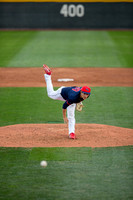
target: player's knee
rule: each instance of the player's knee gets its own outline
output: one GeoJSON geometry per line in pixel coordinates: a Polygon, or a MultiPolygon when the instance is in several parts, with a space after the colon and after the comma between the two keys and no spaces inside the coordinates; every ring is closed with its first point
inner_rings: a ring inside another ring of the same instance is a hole
{"type": "Polygon", "coordinates": [[[54,99],[52,95],[48,95],[49,98],[54,99]]]}
{"type": "Polygon", "coordinates": [[[75,119],[75,113],[71,111],[69,111],[69,113],[67,115],[68,119],[73,120],[71,119],[75,119]]]}
{"type": "Polygon", "coordinates": [[[48,97],[51,98],[52,94],[51,96],[51,93],[48,93],[48,97]]]}
{"type": "Polygon", "coordinates": [[[75,119],[75,115],[73,114],[69,114],[68,116],[68,120],[74,120],[75,119]]]}
{"type": "Polygon", "coordinates": [[[56,96],[52,93],[48,93],[48,97],[52,99],[56,100],[56,96]]]}

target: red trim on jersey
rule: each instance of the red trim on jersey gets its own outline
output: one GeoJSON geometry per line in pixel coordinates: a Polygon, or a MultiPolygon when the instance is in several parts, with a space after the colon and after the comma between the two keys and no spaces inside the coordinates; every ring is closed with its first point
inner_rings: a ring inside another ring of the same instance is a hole
{"type": "Polygon", "coordinates": [[[72,105],[70,104],[69,104],[67,100],[66,99],[66,103],[69,105],[72,105]]]}

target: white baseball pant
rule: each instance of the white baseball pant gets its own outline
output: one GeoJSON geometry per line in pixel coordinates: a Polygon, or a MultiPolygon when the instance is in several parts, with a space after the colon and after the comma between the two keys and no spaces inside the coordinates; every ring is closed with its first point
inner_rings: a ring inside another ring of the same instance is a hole
{"type": "MultiPolygon", "coordinates": [[[[58,90],[54,91],[52,82],[51,77],[51,75],[44,74],[45,82],[46,80],[47,91],[48,97],[53,98],[51,99],[57,100],[66,101],[61,95],[61,91],[63,87],[64,89],[64,86],[60,87],[58,90]]],[[[70,105],[67,108],[67,112],[68,124],[69,134],[71,133],[75,133],[75,112],[76,104],[74,103],[70,105]]]]}

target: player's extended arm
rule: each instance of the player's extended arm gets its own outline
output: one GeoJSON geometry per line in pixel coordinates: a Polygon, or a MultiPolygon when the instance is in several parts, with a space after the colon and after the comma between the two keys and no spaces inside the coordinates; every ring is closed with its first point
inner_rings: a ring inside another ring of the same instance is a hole
{"type": "Polygon", "coordinates": [[[68,123],[68,118],[67,120],[66,113],[67,109],[63,109],[63,117],[64,123],[68,123]]]}

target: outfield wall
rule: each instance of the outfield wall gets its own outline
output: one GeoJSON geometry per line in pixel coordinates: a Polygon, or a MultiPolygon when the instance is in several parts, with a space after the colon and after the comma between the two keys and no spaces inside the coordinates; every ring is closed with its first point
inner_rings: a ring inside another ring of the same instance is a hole
{"type": "Polygon", "coordinates": [[[0,28],[14,28],[18,29],[22,28],[27,29],[25,28],[38,29],[133,29],[133,2],[108,2],[110,3],[104,2],[76,2],[78,3],[72,2],[0,2],[0,28]]]}

